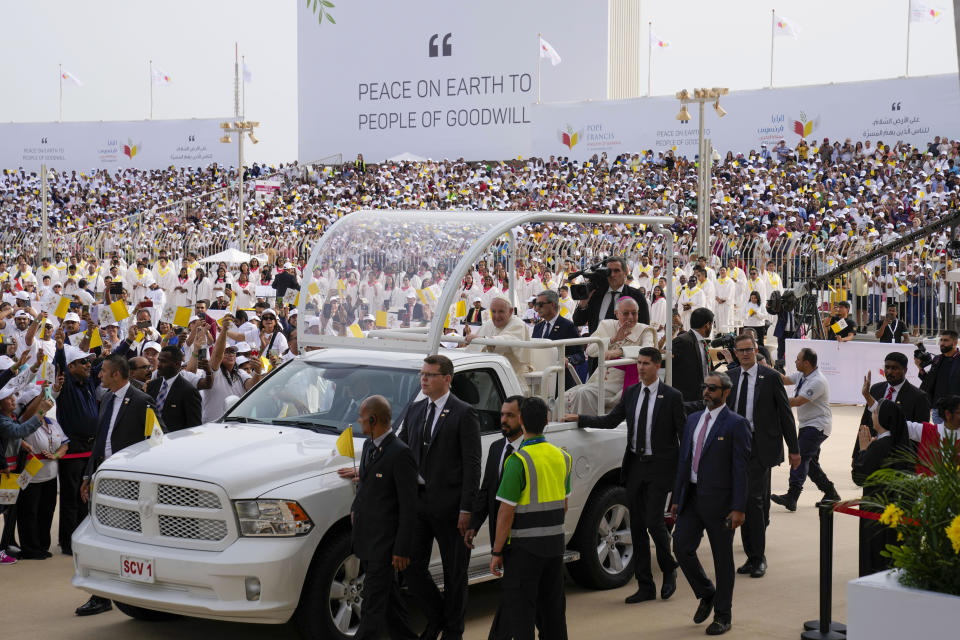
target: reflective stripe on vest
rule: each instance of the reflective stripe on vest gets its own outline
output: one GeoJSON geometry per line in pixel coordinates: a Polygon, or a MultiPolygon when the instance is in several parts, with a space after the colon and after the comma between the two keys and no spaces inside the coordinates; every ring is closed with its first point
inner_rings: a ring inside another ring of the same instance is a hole
{"type": "Polygon", "coordinates": [[[571,471],[572,459],[567,453],[552,444],[541,442],[536,444],[522,447],[514,453],[522,462],[524,469],[525,484],[516,508],[510,535],[512,544],[539,544],[553,542],[559,544],[561,554],[564,541],[563,523],[565,514],[566,480],[571,471]]]}

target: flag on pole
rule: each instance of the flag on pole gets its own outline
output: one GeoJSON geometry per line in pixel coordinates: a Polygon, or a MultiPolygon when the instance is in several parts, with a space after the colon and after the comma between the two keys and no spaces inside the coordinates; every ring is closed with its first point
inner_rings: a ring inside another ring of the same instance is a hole
{"type": "Polygon", "coordinates": [[[158,85],[163,85],[170,84],[172,80],[171,76],[155,66],[151,68],[152,83],[158,85]]]}
{"type": "Polygon", "coordinates": [[[549,59],[554,67],[561,62],[561,58],[555,48],[540,36],[539,40],[540,48],[540,58],[549,58],[549,59]]]}
{"type": "Polygon", "coordinates": [[[662,38],[650,29],[649,36],[651,46],[657,48],[663,49],[670,46],[670,41],[662,38]]]}
{"type": "Polygon", "coordinates": [[[66,70],[62,70],[61,75],[62,80],[69,80],[73,82],[76,86],[81,87],[83,86],[83,82],[73,74],[66,70]]]}
{"type": "Polygon", "coordinates": [[[243,79],[245,83],[252,83],[252,70],[244,60],[243,65],[243,79]]]}
{"type": "Polygon", "coordinates": [[[911,0],[910,5],[910,18],[911,22],[926,22],[939,23],[944,14],[945,8],[937,6],[932,6],[917,0],[911,0]]]}
{"type": "Polygon", "coordinates": [[[353,437],[352,426],[350,426],[339,435],[336,441],[336,449],[334,453],[351,458],[355,458],[354,442],[353,437]]]}
{"type": "Polygon", "coordinates": [[[151,445],[159,444],[162,439],[163,433],[154,410],[152,407],[147,407],[146,411],[145,428],[145,438],[149,439],[151,445]]]}
{"type": "Polygon", "coordinates": [[[782,15],[774,13],[774,34],[777,36],[781,36],[797,38],[800,29],[796,23],[782,15]]]}

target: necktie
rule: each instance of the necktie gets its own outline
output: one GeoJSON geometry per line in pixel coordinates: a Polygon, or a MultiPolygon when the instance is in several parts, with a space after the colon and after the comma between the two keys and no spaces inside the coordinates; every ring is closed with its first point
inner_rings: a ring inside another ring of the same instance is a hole
{"type": "Polygon", "coordinates": [[[502,478],[503,469],[507,460],[514,451],[513,445],[508,442],[505,447],[504,452],[503,461],[500,467],[499,474],[498,478],[502,478]]]}
{"type": "Polygon", "coordinates": [[[426,456],[432,437],[432,430],[434,421],[436,406],[434,402],[430,402],[427,414],[422,430],[421,459],[421,466],[426,456]]]}
{"type": "Polygon", "coordinates": [[[365,446],[362,457],[360,467],[361,474],[365,471],[370,462],[372,457],[373,451],[375,447],[372,441],[368,440],[365,446]]]}
{"type": "Polygon", "coordinates": [[[617,298],[619,291],[610,291],[611,299],[609,304],[605,315],[605,319],[611,319],[615,318],[615,314],[617,298]]]}
{"type": "Polygon", "coordinates": [[[99,424],[98,433],[102,430],[105,435],[104,457],[109,457],[112,453],[112,448],[110,440],[110,423],[112,419],[113,409],[116,397],[112,392],[108,394],[108,399],[106,402],[106,406],[99,424]]]}
{"type": "Polygon", "coordinates": [[[796,387],[795,393],[795,397],[798,397],[803,384],[805,380],[805,378],[801,378],[796,387]]]}
{"type": "Polygon", "coordinates": [[[698,473],[700,460],[705,439],[709,426],[711,417],[709,411],[706,411],[704,423],[698,436],[695,448],[693,462],[692,466],[694,473],[698,473]]]}
{"type": "Polygon", "coordinates": [[[884,399],[887,400],[893,400],[894,388],[892,385],[888,385],[888,389],[884,399]]]}
{"type": "Polygon", "coordinates": [[[648,415],[648,411],[650,391],[649,388],[644,388],[643,391],[644,396],[641,405],[639,415],[637,421],[637,440],[635,443],[635,451],[641,455],[645,454],[646,436],[646,426],[648,415]]]}
{"type": "Polygon", "coordinates": [[[165,399],[169,390],[170,385],[168,380],[164,379],[158,394],[156,402],[158,411],[162,409],[164,404],[165,399]]]}
{"type": "Polygon", "coordinates": [[[747,397],[749,385],[749,374],[745,371],[743,371],[740,378],[740,387],[738,393],[737,413],[742,416],[747,418],[749,421],[750,417],[747,414],[747,397]]]}

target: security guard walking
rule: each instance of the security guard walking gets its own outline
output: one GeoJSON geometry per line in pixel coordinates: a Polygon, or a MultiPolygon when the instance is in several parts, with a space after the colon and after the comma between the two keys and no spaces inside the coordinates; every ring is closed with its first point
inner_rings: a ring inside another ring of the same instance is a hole
{"type": "Polygon", "coordinates": [[[517,451],[506,460],[497,498],[500,503],[490,568],[493,575],[502,576],[502,600],[489,637],[498,640],[534,640],[535,626],[540,628],[540,637],[555,640],[566,640],[564,577],[563,557],[565,549],[563,526],[570,488],[572,458],[568,453],[546,441],[543,433],[548,417],[547,405],[541,398],[526,398],[520,408],[523,440],[517,451]]]}

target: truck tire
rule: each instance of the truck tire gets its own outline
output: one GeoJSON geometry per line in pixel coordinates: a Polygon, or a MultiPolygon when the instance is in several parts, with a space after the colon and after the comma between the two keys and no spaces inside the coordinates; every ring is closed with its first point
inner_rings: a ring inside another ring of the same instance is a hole
{"type": "Polygon", "coordinates": [[[351,553],[350,531],[346,530],[335,534],[323,542],[314,559],[310,572],[307,577],[295,618],[298,629],[305,640],[345,640],[354,637],[359,627],[362,603],[363,574],[359,559],[351,553]]]}
{"type": "Polygon", "coordinates": [[[627,583],[633,575],[635,562],[631,532],[629,511],[627,507],[626,491],[622,486],[608,485],[597,489],[587,502],[570,546],[580,552],[580,559],[568,565],[569,573],[577,583],[586,588],[601,590],[617,588],[627,583]]]}
{"type": "Polygon", "coordinates": [[[157,622],[177,619],[181,617],[177,614],[153,610],[116,601],[112,601],[118,610],[128,616],[137,620],[149,622],[157,622]]]}

